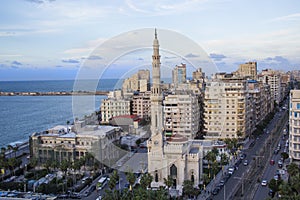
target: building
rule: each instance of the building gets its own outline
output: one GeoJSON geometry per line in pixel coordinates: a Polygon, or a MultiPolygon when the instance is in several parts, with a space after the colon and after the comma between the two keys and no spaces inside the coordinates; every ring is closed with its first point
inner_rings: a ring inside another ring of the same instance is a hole
{"type": "Polygon", "coordinates": [[[163,110],[162,106],[163,102],[163,98],[160,83],[160,66],[159,43],[157,38],[157,34],[155,29],[155,38],[153,44],[152,69],[152,80],[153,84],[151,90],[151,138],[147,141],[148,153],[148,171],[154,178],[151,184],[152,187],[164,186],[164,179],[167,179],[169,175],[173,181],[173,188],[181,194],[184,180],[189,180],[193,181],[195,187],[199,186],[202,174],[202,166],[203,150],[201,144],[193,144],[193,141],[184,136],[177,133],[167,137],[165,136],[166,132],[164,129],[163,119],[163,110]]]}
{"type": "Polygon", "coordinates": [[[248,90],[246,80],[242,78],[235,77],[231,74],[217,73],[213,79],[208,81],[206,85],[204,100],[204,115],[206,138],[216,139],[233,138],[244,138],[250,135],[251,131],[251,122],[250,124],[251,111],[250,102],[248,96],[248,90]]]}
{"type": "Polygon", "coordinates": [[[182,64],[180,65],[176,65],[172,72],[172,81],[174,85],[175,89],[176,88],[181,84],[186,83],[186,64],[182,64]]]}
{"type": "Polygon", "coordinates": [[[300,162],[300,90],[291,90],[290,92],[290,96],[289,123],[289,155],[292,161],[300,162]]]}
{"type": "Polygon", "coordinates": [[[50,160],[59,162],[59,163],[65,160],[72,162],[81,158],[85,156],[89,153],[93,155],[101,163],[103,163],[108,166],[115,161],[119,159],[120,155],[118,149],[111,143],[120,137],[120,127],[105,126],[89,125],[85,125],[84,121],[76,121],[72,131],[67,131],[67,127],[63,126],[57,126],[44,132],[34,133],[30,136],[30,149],[31,157],[37,159],[39,165],[42,165],[46,162],[50,160]]]}
{"type": "Polygon", "coordinates": [[[130,77],[124,80],[122,87],[122,90],[124,94],[130,93],[138,91],[142,92],[149,91],[150,83],[150,71],[148,70],[139,70],[138,72],[134,74],[130,77]]]}
{"type": "Polygon", "coordinates": [[[150,102],[151,91],[147,91],[145,92],[141,92],[137,93],[132,96],[132,113],[133,115],[137,115],[141,118],[147,119],[146,120],[150,118],[151,110],[151,100],[150,102]]]}
{"type": "Polygon", "coordinates": [[[107,99],[103,99],[100,107],[101,115],[101,119],[100,123],[103,124],[109,124],[109,120],[113,117],[119,116],[122,115],[131,115],[131,100],[123,97],[121,94],[123,92],[119,91],[113,91],[109,94],[107,99]]]}
{"type": "Polygon", "coordinates": [[[266,84],[267,84],[270,86],[271,94],[275,102],[278,104],[282,101],[283,97],[282,94],[282,90],[285,90],[282,88],[281,81],[281,73],[278,71],[273,70],[269,69],[264,69],[266,70],[262,70],[261,74],[259,74],[259,80],[266,84]]]}
{"type": "Polygon", "coordinates": [[[177,92],[173,94],[166,94],[163,103],[164,128],[166,136],[171,136],[177,134],[184,136],[189,139],[194,139],[200,128],[200,112],[199,97],[190,92],[177,92]]]}
{"type": "Polygon", "coordinates": [[[248,62],[244,64],[240,64],[238,69],[235,73],[236,75],[247,78],[247,79],[256,80],[257,80],[257,62],[248,62]]]}

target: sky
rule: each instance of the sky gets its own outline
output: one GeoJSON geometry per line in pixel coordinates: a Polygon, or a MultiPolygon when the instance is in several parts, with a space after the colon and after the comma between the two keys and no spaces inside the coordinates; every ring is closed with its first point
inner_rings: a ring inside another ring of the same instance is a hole
{"type": "MultiPolygon", "coordinates": [[[[124,33],[146,28],[158,28],[158,38],[161,30],[169,30],[185,36],[199,45],[215,64],[219,71],[230,72],[235,71],[239,64],[251,61],[257,61],[259,70],[268,68],[286,71],[300,69],[300,1],[296,0],[170,0],[154,0],[150,1],[132,0],[116,0],[112,1],[96,0],[11,0],[1,1],[0,14],[0,81],[31,80],[46,80],[73,79],[78,76],[78,71],[85,65],[87,60],[101,60],[103,55],[94,55],[95,50],[108,41],[124,33]]],[[[138,65],[142,67],[151,65],[151,51],[142,55],[150,57],[147,63],[138,63],[133,60],[145,61],[140,55],[128,55],[111,62],[114,66],[113,70],[105,74],[105,78],[118,78],[121,67],[127,70],[138,65]]],[[[166,58],[171,56],[165,52],[162,57],[166,58]]],[[[175,40],[174,44],[186,45],[175,40]]],[[[176,65],[175,62],[168,65],[176,65]]]]}

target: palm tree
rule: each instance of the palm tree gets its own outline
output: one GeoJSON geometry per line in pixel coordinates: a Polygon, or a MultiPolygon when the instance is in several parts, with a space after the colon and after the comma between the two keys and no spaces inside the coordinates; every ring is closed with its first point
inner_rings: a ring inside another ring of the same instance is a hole
{"type": "Polygon", "coordinates": [[[293,163],[291,163],[287,168],[287,170],[290,176],[294,176],[298,174],[299,174],[299,168],[297,164],[293,163]]]}
{"type": "Polygon", "coordinates": [[[142,175],[140,182],[141,186],[143,189],[148,189],[146,188],[151,186],[150,185],[153,180],[153,176],[149,173],[146,173],[142,175]]]}
{"type": "Polygon", "coordinates": [[[126,173],[126,178],[130,185],[130,190],[132,190],[132,188],[136,180],[136,178],[134,174],[135,173],[133,173],[129,171],[129,172],[126,173]]]}
{"type": "Polygon", "coordinates": [[[229,159],[229,158],[227,154],[226,153],[222,153],[221,156],[221,158],[220,163],[222,167],[222,172],[224,167],[227,163],[228,165],[229,159]]]}
{"type": "Polygon", "coordinates": [[[9,153],[10,156],[11,151],[13,148],[13,146],[12,145],[8,145],[7,148],[7,149],[9,153]]]}
{"type": "Polygon", "coordinates": [[[115,170],[114,170],[110,178],[110,180],[108,184],[111,191],[112,190],[116,187],[116,185],[119,180],[119,176],[117,171],[115,170]]]}
{"type": "Polygon", "coordinates": [[[183,184],[183,190],[184,196],[188,196],[188,197],[193,196],[197,193],[194,191],[196,191],[193,186],[193,182],[190,180],[185,180],[183,184]]]}

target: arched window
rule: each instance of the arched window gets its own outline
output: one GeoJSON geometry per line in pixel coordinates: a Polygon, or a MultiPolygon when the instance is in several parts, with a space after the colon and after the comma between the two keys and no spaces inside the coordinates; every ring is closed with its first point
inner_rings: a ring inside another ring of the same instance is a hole
{"type": "Polygon", "coordinates": [[[155,172],[155,182],[158,182],[158,173],[156,169],[155,172]]]}
{"type": "Polygon", "coordinates": [[[172,177],[176,177],[177,175],[177,168],[173,163],[172,166],[170,168],[170,174],[172,177]]]}

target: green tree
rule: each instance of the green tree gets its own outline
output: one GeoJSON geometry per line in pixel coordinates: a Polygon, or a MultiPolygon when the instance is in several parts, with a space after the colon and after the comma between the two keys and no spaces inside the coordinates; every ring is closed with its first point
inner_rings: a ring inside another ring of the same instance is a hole
{"type": "Polygon", "coordinates": [[[291,163],[287,168],[287,172],[288,172],[290,176],[294,176],[298,174],[299,174],[299,168],[297,164],[293,163],[291,163]]]}
{"type": "Polygon", "coordinates": [[[143,189],[148,189],[146,188],[150,187],[150,185],[153,180],[153,176],[149,173],[146,173],[142,175],[140,182],[141,186],[143,189]]]}
{"type": "Polygon", "coordinates": [[[173,185],[173,179],[170,175],[166,178],[164,178],[164,183],[167,187],[169,192],[169,188],[173,185]]]}
{"type": "Polygon", "coordinates": [[[279,186],[279,191],[277,192],[281,195],[286,196],[292,196],[293,194],[292,188],[288,183],[284,182],[279,186]]]}
{"type": "Polygon", "coordinates": [[[283,161],[287,159],[288,157],[289,159],[289,155],[287,153],[283,152],[282,151],[281,156],[283,159],[283,161]]]}
{"type": "Polygon", "coordinates": [[[281,178],[280,180],[271,179],[269,183],[269,188],[273,190],[275,193],[278,192],[280,184],[282,183],[282,182],[281,178]]]}
{"type": "Polygon", "coordinates": [[[126,173],[126,178],[129,184],[130,184],[130,185],[131,190],[136,180],[136,178],[134,174],[135,173],[133,173],[129,171],[129,172],[126,173]]]}
{"type": "Polygon", "coordinates": [[[298,195],[300,192],[300,176],[298,173],[297,175],[291,176],[290,179],[290,184],[292,188],[296,191],[297,191],[298,195]]]}
{"type": "Polygon", "coordinates": [[[183,192],[184,196],[188,196],[189,197],[194,196],[196,195],[196,191],[193,186],[193,182],[190,180],[185,180],[183,184],[183,192]]]}
{"type": "Polygon", "coordinates": [[[115,170],[114,170],[110,177],[110,180],[108,184],[110,189],[113,190],[116,186],[116,185],[119,180],[119,176],[117,171],[115,170]]]}

